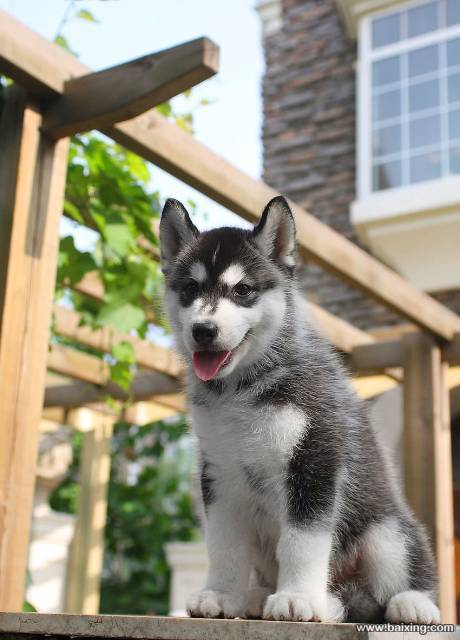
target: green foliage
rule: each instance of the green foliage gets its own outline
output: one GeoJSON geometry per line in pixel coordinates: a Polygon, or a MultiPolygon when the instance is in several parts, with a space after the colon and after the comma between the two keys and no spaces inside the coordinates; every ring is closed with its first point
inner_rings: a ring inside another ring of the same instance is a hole
{"type": "MultiPolygon", "coordinates": [[[[160,422],[140,427],[124,422],[116,424],[112,444],[112,466],[108,497],[108,520],[105,532],[105,553],[101,592],[101,613],[145,614],[149,613],[164,614],[168,612],[169,574],[164,552],[164,544],[173,540],[186,541],[196,538],[196,521],[193,513],[190,488],[191,448],[183,420],[160,422]]],[[[78,502],[78,467],[82,441],[81,434],[76,434],[73,441],[75,458],[66,480],[54,493],[51,499],[51,507],[75,514],[78,502]]]]}
{"type": "MultiPolygon", "coordinates": [[[[89,272],[97,272],[104,286],[104,300],[99,303],[71,290],[67,292],[67,301],[81,313],[83,322],[94,328],[107,326],[122,334],[134,333],[144,338],[148,325],[148,312],[158,305],[162,284],[162,274],[151,253],[159,246],[152,225],[154,218],[159,217],[160,205],[158,194],[149,188],[150,176],[147,163],[132,153],[96,134],[75,136],[71,142],[64,214],[79,226],[92,228],[96,239],[92,252],[77,248],[73,236],[66,236],[61,239],[58,263],[57,284],[58,295],[76,284],[89,272]]],[[[114,361],[110,367],[112,380],[124,388],[128,388],[134,371],[132,360],[128,361],[125,352],[114,350],[112,354],[114,361]]]]}

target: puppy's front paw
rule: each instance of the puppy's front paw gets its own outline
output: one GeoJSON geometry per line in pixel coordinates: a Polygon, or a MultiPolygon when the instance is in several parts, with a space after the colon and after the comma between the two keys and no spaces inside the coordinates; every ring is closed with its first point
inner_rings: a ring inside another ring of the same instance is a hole
{"type": "Polygon", "coordinates": [[[343,609],[339,600],[330,594],[316,595],[300,592],[279,592],[268,597],[263,614],[264,619],[273,620],[302,621],[328,621],[335,620],[337,621],[343,617],[343,609]]]}
{"type": "Polygon", "coordinates": [[[210,590],[204,590],[188,598],[187,611],[191,617],[219,618],[220,617],[230,618],[243,617],[245,610],[245,600],[244,596],[236,593],[227,593],[210,590]]]}
{"type": "Polygon", "coordinates": [[[389,602],[385,614],[385,619],[390,622],[398,623],[436,624],[440,622],[440,613],[438,608],[425,593],[417,591],[407,591],[394,595],[389,602]]]}

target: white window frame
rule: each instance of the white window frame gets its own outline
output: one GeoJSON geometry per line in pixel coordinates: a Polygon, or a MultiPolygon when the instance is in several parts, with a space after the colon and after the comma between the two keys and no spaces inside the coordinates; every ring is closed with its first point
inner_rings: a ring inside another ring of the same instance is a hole
{"type": "MultiPolygon", "coordinates": [[[[357,175],[356,183],[357,200],[362,201],[376,198],[383,195],[403,193],[408,190],[412,190],[429,183],[441,183],[452,178],[453,176],[444,175],[439,178],[427,181],[415,183],[407,183],[400,186],[378,191],[372,191],[373,169],[372,138],[372,63],[379,59],[401,54],[416,49],[460,36],[460,24],[441,28],[423,35],[404,39],[399,42],[373,49],[371,41],[372,37],[372,20],[400,11],[425,4],[428,0],[413,0],[408,2],[402,2],[382,10],[373,12],[362,17],[359,23],[358,32],[358,67],[357,100],[357,175]]],[[[443,73],[443,79],[441,91],[445,91],[447,74],[443,73]]],[[[441,120],[441,127],[446,127],[446,114],[441,120]]]]}

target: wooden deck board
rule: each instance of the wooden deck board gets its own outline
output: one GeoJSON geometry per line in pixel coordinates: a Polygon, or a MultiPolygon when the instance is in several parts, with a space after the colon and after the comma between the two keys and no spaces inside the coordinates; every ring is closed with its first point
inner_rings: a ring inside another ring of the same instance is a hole
{"type": "Polygon", "coordinates": [[[332,624],[211,619],[199,619],[138,616],[121,616],[103,615],[93,616],[58,614],[24,614],[2,613],[0,617],[0,638],[11,640],[16,637],[23,640],[47,638],[59,640],[74,638],[97,638],[110,639],[117,638],[143,640],[304,640],[366,640],[369,634],[365,632],[358,632],[353,624],[332,624]]]}

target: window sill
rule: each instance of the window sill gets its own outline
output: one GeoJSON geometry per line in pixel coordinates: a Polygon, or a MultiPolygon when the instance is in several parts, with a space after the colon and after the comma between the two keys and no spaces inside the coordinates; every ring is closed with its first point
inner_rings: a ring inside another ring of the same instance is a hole
{"type": "Polygon", "coordinates": [[[451,289],[460,287],[460,175],[446,178],[407,187],[374,193],[366,199],[353,202],[351,206],[351,220],[360,239],[373,253],[420,288],[432,292],[451,289]]]}

